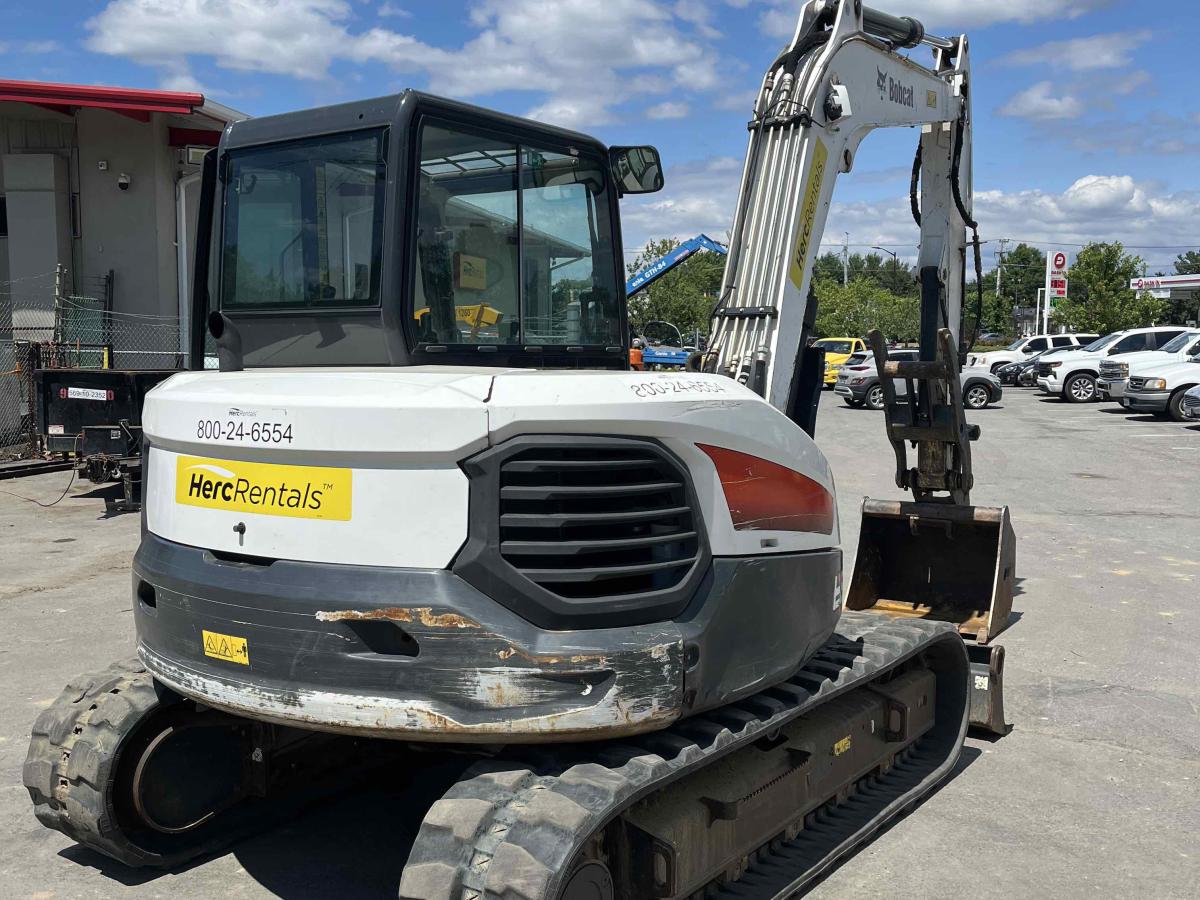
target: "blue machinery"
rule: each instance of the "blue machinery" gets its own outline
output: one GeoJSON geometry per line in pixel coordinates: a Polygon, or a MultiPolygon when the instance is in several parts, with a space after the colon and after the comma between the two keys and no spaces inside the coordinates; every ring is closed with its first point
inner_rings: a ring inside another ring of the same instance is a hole
{"type": "Polygon", "coordinates": [[[706,235],[701,234],[682,243],[666,254],[648,265],[627,280],[626,289],[627,298],[646,288],[695,253],[701,250],[708,250],[724,255],[728,254],[727,248],[706,235]]]}
{"type": "MultiPolygon", "coordinates": [[[[626,285],[627,298],[647,288],[657,280],[700,250],[708,250],[723,255],[727,255],[727,248],[706,235],[700,234],[680,244],[665,255],[654,261],[630,277],[626,285]]],[[[660,346],[646,346],[643,350],[643,363],[648,365],[684,366],[689,355],[689,351],[679,348],[660,346]]]]}

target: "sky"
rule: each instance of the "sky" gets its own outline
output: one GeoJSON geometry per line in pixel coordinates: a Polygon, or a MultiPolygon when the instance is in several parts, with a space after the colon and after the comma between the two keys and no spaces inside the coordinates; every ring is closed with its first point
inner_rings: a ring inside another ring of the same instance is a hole
{"type": "MultiPolygon", "coordinates": [[[[608,143],[652,143],[666,162],[666,189],[652,196],[622,201],[624,244],[631,257],[648,239],[706,233],[723,240],[731,221],[752,101],[765,68],[794,31],[800,0],[245,0],[122,0],[30,3],[0,0],[0,78],[193,90],[252,115],[265,115],[417,88],[590,133],[608,143]]],[[[1002,238],[1072,248],[1091,240],[1121,240],[1143,257],[1149,271],[1170,271],[1179,251],[1200,248],[1200,111],[1188,60],[1195,51],[1196,19],[1187,0],[874,0],[881,9],[919,19],[932,34],[969,34],[973,82],[975,210],[989,266],[1002,238]]],[[[910,259],[918,236],[907,205],[908,174],[918,134],[899,129],[873,133],[864,143],[851,173],[840,178],[825,235],[828,250],[840,247],[845,232],[853,252],[881,244],[910,259]]],[[[912,58],[928,63],[929,50],[917,47],[912,58]]]]}

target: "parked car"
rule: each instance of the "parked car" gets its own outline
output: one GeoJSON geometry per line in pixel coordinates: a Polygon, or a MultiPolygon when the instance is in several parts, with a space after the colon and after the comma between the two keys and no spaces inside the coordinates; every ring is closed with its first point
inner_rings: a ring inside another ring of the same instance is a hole
{"type": "Polygon", "coordinates": [[[1186,391],[1180,404],[1181,410],[1185,418],[1191,420],[1200,420],[1200,386],[1186,391]]]}
{"type": "Polygon", "coordinates": [[[868,349],[865,341],[861,338],[832,337],[815,340],[814,346],[821,347],[825,353],[824,384],[831,388],[836,382],[839,371],[851,355],[855,353],[866,353],[868,349]]]}
{"type": "Polygon", "coordinates": [[[1098,340],[1077,352],[1052,361],[1040,361],[1037,365],[1039,389],[1048,394],[1061,396],[1071,402],[1089,402],[1097,399],[1097,382],[1100,362],[1106,357],[1160,349],[1186,329],[1182,326],[1160,326],[1119,331],[1098,340]]]}
{"type": "Polygon", "coordinates": [[[1046,358],[1071,352],[1075,352],[1083,349],[1079,344],[1042,351],[1026,359],[1000,366],[994,372],[1003,384],[1010,384],[1029,387],[1036,385],[1036,363],[1046,358]]]}
{"type": "Polygon", "coordinates": [[[1165,414],[1177,421],[1184,421],[1183,402],[1188,391],[1200,385],[1200,354],[1181,362],[1170,363],[1164,366],[1150,369],[1142,374],[1130,375],[1124,395],[1121,399],[1121,405],[1132,411],[1165,414]]]}
{"type": "MultiPolygon", "coordinates": [[[[883,409],[884,397],[880,377],[873,357],[866,354],[855,354],[849,358],[839,374],[834,390],[851,408],[864,406],[876,410],[883,409]]],[[[982,409],[1002,398],[1002,390],[999,380],[989,372],[963,370],[960,376],[964,406],[969,409],[982,409]]],[[[888,353],[888,360],[916,360],[919,355],[917,350],[901,350],[888,353]]],[[[906,393],[906,380],[893,378],[895,389],[900,396],[906,393]]]]}
{"type": "Polygon", "coordinates": [[[986,351],[969,355],[966,366],[973,368],[978,367],[986,368],[995,373],[1000,366],[1028,358],[1038,352],[1070,346],[1083,346],[1095,341],[1100,335],[1086,333],[1078,334],[1033,335],[1016,339],[1002,350],[986,351]]]}
{"type": "Polygon", "coordinates": [[[1200,353],[1200,329],[1188,329],[1158,349],[1125,354],[1119,359],[1106,359],[1101,361],[1096,385],[1098,400],[1120,400],[1124,394],[1126,383],[1130,375],[1175,362],[1181,362],[1192,356],[1200,353]]]}

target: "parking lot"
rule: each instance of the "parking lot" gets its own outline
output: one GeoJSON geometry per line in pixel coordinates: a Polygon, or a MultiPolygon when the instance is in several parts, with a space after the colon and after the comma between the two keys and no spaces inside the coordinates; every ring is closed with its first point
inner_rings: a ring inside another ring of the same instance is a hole
{"type": "MultiPolygon", "coordinates": [[[[953,780],[815,887],[812,897],[1195,897],[1200,879],[1200,703],[1196,681],[1200,654],[1200,427],[1124,413],[1114,405],[1077,405],[1008,387],[1000,404],[970,416],[984,431],[974,451],[977,505],[1009,504],[1018,539],[1018,589],[1011,626],[999,639],[1007,647],[1006,706],[1014,732],[994,742],[971,740],[953,780]]],[[[0,681],[5,687],[0,707],[0,878],[4,896],[25,898],[126,897],[393,897],[411,836],[402,825],[411,787],[402,771],[239,845],[230,853],[173,873],[134,872],[81,849],[35,822],[20,778],[29,725],[69,679],[133,652],[128,565],[139,535],[137,515],[109,516],[92,485],[76,485],[62,502],[48,510],[0,494],[0,681]]],[[[857,506],[863,496],[898,497],[881,414],[849,407],[825,393],[817,436],[837,475],[848,574],[857,540],[857,506]]],[[[0,488],[49,502],[63,490],[67,472],[0,483],[0,488]]],[[[414,789],[432,799],[438,789],[431,778],[414,789]]]]}

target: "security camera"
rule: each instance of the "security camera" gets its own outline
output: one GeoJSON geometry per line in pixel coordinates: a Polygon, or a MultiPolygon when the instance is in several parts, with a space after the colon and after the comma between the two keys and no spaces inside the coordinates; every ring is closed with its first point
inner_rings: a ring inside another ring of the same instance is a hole
{"type": "Polygon", "coordinates": [[[131,182],[131,177],[127,174],[123,173],[118,176],[117,182],[118,186],[121,191],[126,191],[129,189],[131,182]]]}

